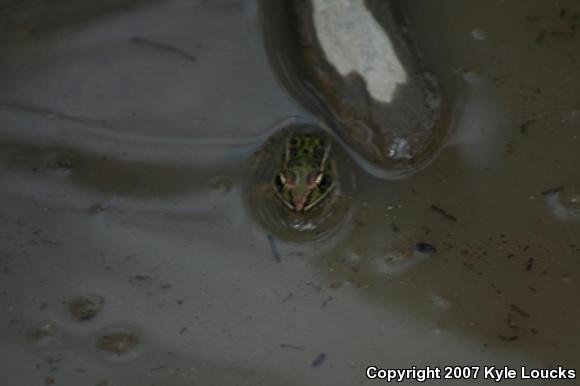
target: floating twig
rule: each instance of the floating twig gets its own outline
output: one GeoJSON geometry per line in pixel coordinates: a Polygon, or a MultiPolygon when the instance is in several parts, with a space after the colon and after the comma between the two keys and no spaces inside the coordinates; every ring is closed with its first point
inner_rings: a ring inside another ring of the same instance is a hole
{"type": "Polygon", "coordinates": [[[322,308],[325,308],[333,299],[332,295],[331,297],[330,295],[329,297],[325,299],[322,303],[322,308]]]}
{"type": "Polygon", "coordinates": [[[326,359],[326,355],[325,353],[321,353],[316,356],[316,358],[312,361],[311,366],[312,367],[318,367],[322,365],[326,359]]]}
{"type": "Polygon", "coordinates": [[[267,236],[272,254],[276,262],[281,262],[281,258],[275,243],[274,237],[270,234],[267,235],[267,236]]]}
{"type": "Polygon", "coordinates": [[[512,310],[519,314],[520,315],[526,318],[529,318],[529,314],[521,308],[514,304],[511,304],[510,306],[512,310]]]}
{"type": "Polygon", "coordinates": [[[442,216],[446,218],[448,220],[453,222],[457,222],[458,220],[457,218],[445,210],[435,205],[431,205],[430,208],[434,211],[438,213],[442,216]]]}
{"type": "Polygon", "coordinates": [[[516,335],[513,335],[508,337],[503,335],[498,335],[498,338],[505,341],[512,342],[518,339],[520,338],[516,335]]]}
{"type": "Polygon", "coordinates": [[[281,303],[285,303],[289,301],[294,295],[291,291],[281,302],[281,303]]]}
{"type": "Polygon", "coordinates": [[[303,348],[305,346],[301,345],[295,345],[283,343],[282,343],[278,345],[280,346],[278,347],[282,348],[286,348],[290,349],[299,350],[303,348]]]}
{"type": "Polygon", "coordinates": [[[528,259],[526,263],[526,268],[525,266],[526,271],[531,271],[533,267],[535,259],[532,257],[528,259]]]}
{"type": "Polygon", "coordinates": [[[145,45],[161,50],[180,56],[184,58],[193,63],[197,63],[197,58],[188,52],[166,44],[145,38],[141,37],[135,37],[137,36],[131,38],[131,41],[136,44],[140,44],[145,45]]]}
{"type": "Polygon", "coordinates": [[[565,187],[558,187],[550,189],[541,192],[542,197],[543,196],[546,196],[554,194],[561,192],[564,188],[565,187]]]}
{"type": "Polygon", "coordinates": [[[524,122],[520,125],[520,132],[522,135],[526,135],[528,131],[529,126],[537,121],[535,119],[531,119],[524,122]]]}

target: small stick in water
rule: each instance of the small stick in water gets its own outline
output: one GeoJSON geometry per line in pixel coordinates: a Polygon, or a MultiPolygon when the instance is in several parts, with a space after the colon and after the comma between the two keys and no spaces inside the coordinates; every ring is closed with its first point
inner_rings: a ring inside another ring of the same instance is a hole
{"type": "Polygon", "coordinates": [[[546,196],[554,194],[561,192],[564,188],[562,187],[558,187],[550,189],[541,192],[542,197],[543,196],[546,196]]]}
{"type": "Polygon", "coordinates": [[[301,345],[295,345],[283,343],[280,343],[279,346],[281,348],[286,348],[295,350],[299,350],[303,348],[305,346],[301,345]]]}
{"type": "Polygon", "coordinates": [[[450,221],[455,222],[457,222],[458,221],[456,217],[450,214],[450,213],[443,209],[435,205],[431,205],[430,208],[444,217],[450,221]]]}
{"type": "Polygon", "coordinates": [[[197,58],[191,54],[185,51],[169,45],[141,37],[134,36],[131,40],[133,43],[146,45],[151,47],[171,53],[182,57],[193,63],[197,63],[197,58]]]}
{"type": "Polygon", "coordinates": [[[322,353],[318,354],[311,364],[311,367],[316,367],[314,368],[321,366],[326,359],[326,354],[322,353]]]}
{"type": "Polygon", "coordinates": [[[270,245],[271,251],[275,261],[277,262],[281,262],[281,258],[277,249],[274,238],[271,234],[268,234],[267,237],[270,245]]]}

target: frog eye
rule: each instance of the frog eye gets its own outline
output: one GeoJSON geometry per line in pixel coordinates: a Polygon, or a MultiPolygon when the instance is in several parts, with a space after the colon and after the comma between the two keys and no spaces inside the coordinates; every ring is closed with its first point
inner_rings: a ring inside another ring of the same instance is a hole
{"type": "Polygon", "coordinates": [[[295,147],[299,147],[301,144],[301,138],[298,136],[293,136],[290,140],[290,142],[291,146],[295,147]]]}
{"type": "Polygon", "coordinates": [[[326,190],[330,187],[331,183],[331,179],[326,174],[320,173],[317,179],[317,183],[318,187],[321,191],[325,191],[326,190]]]}
{"type": "MultiPolygon", "coordinates": [[[[296,181],[295,177],[292,172],[288,172],[286,173],[281,173],[277,176],[277,180],[279,179],[280,183],[283,187],[287,187],[291,188],[294,187],[296,181]]],[[[278,184],[278,180],[276,183],[278,184]]]]}
{"type": "Polygon", "coordinates": [[[284,189],[285,185],[284,183],[284,179],[283,175],[279,174],[277,174],[275,178],[275,185],[277,190],[281,193],[284,189]]]}

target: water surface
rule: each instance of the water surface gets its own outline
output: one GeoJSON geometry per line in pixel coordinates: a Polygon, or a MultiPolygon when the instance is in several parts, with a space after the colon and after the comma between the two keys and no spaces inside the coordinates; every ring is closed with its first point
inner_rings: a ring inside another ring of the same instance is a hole
{"type": "Polygon", "coordinates": [[[243,199],[245,163],[281,120],[294,116],[308,117],[308,111],[291,99],[273,74],[264,49],[255,1],[105,1],[96,4],[88,1],[0,1],[0,173],[1,269],[0,294],[1,384],[124,385],[255,385],[368,384],[363,371],[370,364],[393,367],[453,364],[550,367],[556,364],[578,369],[578,289],[580,252],[578,203],[579,125],[578,36],[571,30],[578,7],[574,1],[442,1],[412,0],[403,3],[410,31],[441,83],[459,95],[448,145],[424,171],[404,180],[377,179],[351,162],[349,171],[356,176],[355,212],[347,232],[334,239],[331,247],[284,243],[254,221],[243,199]],[[78,321],[70,311],[69,302],[85,295],[105,298],[101,311],[91,320],[78,321]],[[129,336],[125,352],[113,355],[98,343],[108,336],[129,336]],[[437,254],[417,253],[416,243],[432,244],[437,254]]]}

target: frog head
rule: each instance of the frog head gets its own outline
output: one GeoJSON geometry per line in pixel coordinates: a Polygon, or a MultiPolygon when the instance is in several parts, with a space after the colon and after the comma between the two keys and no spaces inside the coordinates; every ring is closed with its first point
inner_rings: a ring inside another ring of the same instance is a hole
{"type": "Polygon", "coordinates": [[[334,164],[329,158],[331,147],[327,139],[321,136],[312,134],[294,133],[287,138],[282,152],[280,162],[274,180],[275,193],[278,198],[286,207],[296,213],[307,212],[319,206],[330,194],[334,190],[336,183],[334,164]]]}

